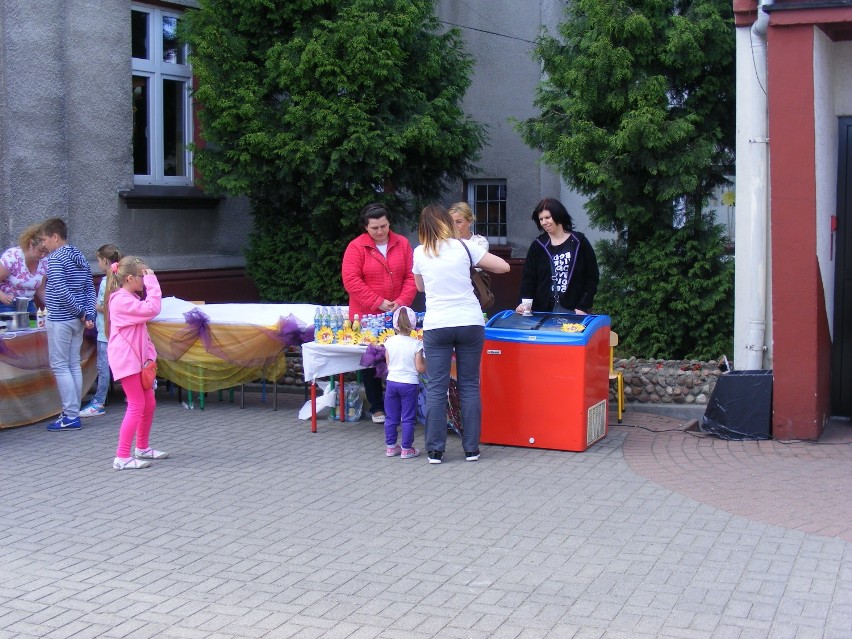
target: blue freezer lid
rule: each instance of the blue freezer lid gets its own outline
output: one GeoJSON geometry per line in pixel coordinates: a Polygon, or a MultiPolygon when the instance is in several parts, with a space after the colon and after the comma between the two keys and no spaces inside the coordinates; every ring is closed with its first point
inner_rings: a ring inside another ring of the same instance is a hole
{"type": "Polygon", "coordinates": [[[610,317],[605,315],[583,315],[535,312],[530,317],[519,314],[512,310],[504,310],[493,316],[487,323],[485,329],[485,340],[546,344],[585,345],[598,330],[610,327],[610,317]]]}

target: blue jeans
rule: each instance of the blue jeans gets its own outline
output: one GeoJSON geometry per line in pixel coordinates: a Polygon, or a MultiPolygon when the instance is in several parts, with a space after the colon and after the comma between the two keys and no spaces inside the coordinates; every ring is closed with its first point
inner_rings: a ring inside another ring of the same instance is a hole
{"type": "Polygon", "coordinates": [[[46,326],[50,366],[55,377],[62,404],[64,414],[70,418],[77,418],[79,414],[82,394],[81,349],[85,325],[78,319],[64,321],[47,321],[46,326]]]}
{"type": "Polygon", "coordinates": [[[427,451],[444,451],[446,446],[448,393],[452,356],[455,351],[461,415],[463,427],[463,451],[474,452],[479,450],[481,422],[480,369],[481,356],[484,340],[484,327],[476,325],[424,330],[423,337],[428,379],[426,391],[426,419],[425,442],[427,451]]]}
{"type": "Polygon", "coordinates": [[[97,341],[97,366],[98,374],[96,391],[90,403],[102,406],[105,404],[106,396],[109,388],[110,378],[110,371],[107,352],[108,342],[97,341]]]}

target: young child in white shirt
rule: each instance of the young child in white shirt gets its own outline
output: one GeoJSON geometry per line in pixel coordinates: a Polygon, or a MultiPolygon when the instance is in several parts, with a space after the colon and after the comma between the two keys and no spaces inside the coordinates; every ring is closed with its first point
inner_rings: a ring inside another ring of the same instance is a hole
{"type": "Polygon", "coordinates": [[[419,383],[418,374],[426,371],[422,342],[410,336],[411,331],[416,327],[416,315],[411,308],[403,306],[396,309],[393,315],[393,326],[397,334],[387,339],[384,345],[388,370],[387,384],[385,396],[385,420],[386,456],[391,457],[400,455],[402,459],[416,458],[421,453],[413,445],[419,383]],[[397,443],[398,429],[401,425],[401,446],[397,443]]]}

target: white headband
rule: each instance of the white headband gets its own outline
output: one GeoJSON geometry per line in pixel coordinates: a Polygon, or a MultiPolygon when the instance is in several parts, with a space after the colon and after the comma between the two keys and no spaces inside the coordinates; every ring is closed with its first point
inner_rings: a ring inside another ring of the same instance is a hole
{"type": "Polygon", "coordinates": [[[393,316],[393,327],[395,330],[399,330],[399,316],[403,309],[406,313],[409,320],[409,323],[412,329],[416,328],[416,316],[414,311],[410,308],[406,306],[401,306],[394,311],[393,316]]]}

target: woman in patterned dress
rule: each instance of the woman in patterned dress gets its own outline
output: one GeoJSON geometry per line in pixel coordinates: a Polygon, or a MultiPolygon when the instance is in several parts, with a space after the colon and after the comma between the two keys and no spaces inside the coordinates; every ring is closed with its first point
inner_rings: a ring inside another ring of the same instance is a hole
{"type": "Polygon", "coordinates": [[[44,293],[47,274],[47,248],[44,246],[40,232],[40,225],[36,223],[23,231],[19,239],[19,246],[7,249],[0,257],[0,312],[15,312],[16,308],[15,297],[25,297],[29,298],[28,313],[36,314],[36,300],[39,307],[44,307],[44,293]]]}

